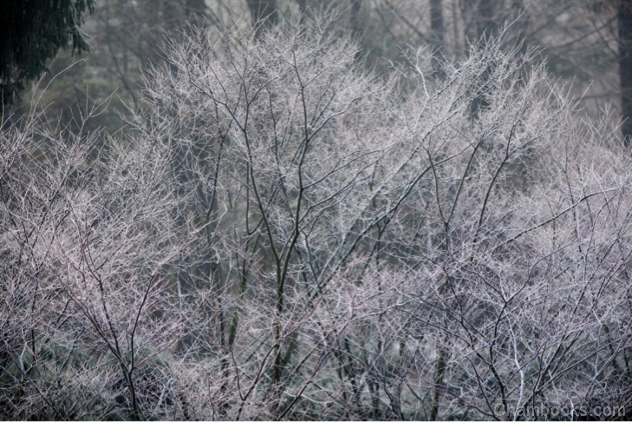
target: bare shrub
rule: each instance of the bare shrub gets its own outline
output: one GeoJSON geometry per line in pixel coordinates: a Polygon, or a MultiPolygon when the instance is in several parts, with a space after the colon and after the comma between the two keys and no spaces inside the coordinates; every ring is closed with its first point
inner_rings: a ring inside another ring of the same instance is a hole
{"type": "Polygon", "coordinates": [[[156,69],[147,77],[144,101],[129,114],[130,136],[104,140],[98,136],[45,132],[33,121],[2,133],[2,269],[4,273],[0,392],[6,415],[20,419],[44,416],[62,419],[119,417],[163,419],[467,419],[518,418],[523,407],[630,403],[630,303],[631,229],[630,162],[609,128],[578,121],[569,102],[549,80],[544,67],[527,67],[530,56],[502,49],[501,42],[475,47],[462,63],[445,65],[441,79],[430,77],[430,57],[411,51],[407,66],[395,69],[391,78],[379,79],[359,66],[354,42],[328,29],[327,19],[300,25],[287,24],[258,34],[257,40],[241,38],[236,31],[190,31],[168,49],[169,69],[156,69]],[[473,117],[472,102],[484,103],[473,117]]]}

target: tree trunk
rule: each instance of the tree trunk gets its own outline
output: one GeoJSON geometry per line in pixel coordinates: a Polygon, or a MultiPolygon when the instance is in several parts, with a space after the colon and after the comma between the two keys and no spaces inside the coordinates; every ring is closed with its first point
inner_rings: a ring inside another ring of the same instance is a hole
{"type": "Polygon", "coordinates": [[[350,23],[352,30],[353,36],[358,39],[362,38],[363,28],[363,24],[361,14],[362,0],[351,0],[350,19],[350,23]]]}
{"type": "Polygon", "coordinates": [[[204,18],[207,7],[205,1],[206,0],[186,0],[186,14],[188,23],[192,24],[201,25],[205,25],[204,18]]]}
{"type": "Polygon", "coordinates": [[[444,374],[446,367],[446,351],[442,344],[438,351],[438,359],[436,365],[434,376],[433,394],[432,398],[430,420],[433,421],[437,420],[442,390],[443,390],[443,382],[444,374]]]}
{"type": "MultiPolygon", "coordinates": [[[[484,38],[488,40],[497,35],[499,28],[498,24],[495,18],[495,12],[496,0],[478,0],[476,11],[476,21],[478,33],[478,39],[481,44],[484,38]]],[[[481,77],[481,91],[474,99],[471,105],[471,117],[477,118],[481,110],[491,106],[485,96],[487,82],[492,71],[489,66],[487,71],[481,77]]]]}
{"type": "Polygon", "coordinates": [[[300,21],[303,25],[306,21],[306,15],[308,7],[307,4],[307,0],[297,0],[298,6],[299,4],[300,16],[300,21]]]}
{"type": "Polygon", "coordinates": [[[278,21],[278,15],[276,3],[276,0],[247,0],[247,3],[252,16],[253,24],[256,29],[255,36],[257,38],[261,36],[262,30],[275,26],[278,21]]]}
{"type": "Polygon", "coordinates": [[[632,28],[632,0],[620,0],[618,14],[619,61],[620,81],[622,116],[623,123],[622,126],[622,134],[627,147],[631,145],[632,127],[632,69],[631,50],[632,28]]]}
{"type": "Polygon", "coordinates": [[[444,33],[445,31],[442,10],[442,0],[430,0],[430,12],[432,36],[433,50],[434,57],[438,60],[442,60],[442,50],[444,43],[444,33]]]}
{"type": "Polygon", "coordinates": [[[480,0],[477,7],[477,18],[478,36],[480,40],[483,36],[488,37],[495,36],[498,29],[498,24],[495,18],[495,0],[480,0]]]}

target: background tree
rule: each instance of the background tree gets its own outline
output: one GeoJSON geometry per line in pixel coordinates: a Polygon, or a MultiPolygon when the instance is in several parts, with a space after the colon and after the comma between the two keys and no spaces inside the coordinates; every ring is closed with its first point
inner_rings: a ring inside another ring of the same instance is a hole
{"type": "MultiPolygon", "coordinates": [[[[442,54],[447,60],[457,60],[469,50],[469,44],[477,41],[479,28],[489,24],[499,28],[512,21],[506,39],[509,44],[518,43],[526,49],[530,46],[540,48],[542,53],[539,59],[548,58],[548,72],[570,86],[571,92],[591,118],[596,118],[608,104],[621,109],[622,91],[618,70],[618,46],[617,11],[620,3],[615,0],[568,0],[557,2],[534,0],[502,0],[489,2],[442,1],[381,0],[370,2],[349,2],[329,29],[346,32],[359,31],[372,36],[362,38],[360,56],[366,55],[367,65],[379,72],[386,73],[392,64],[402,62],[401,49],[410,46],[418,48],[437,48],[437,16],[442,16],[444,30],[442,54]],[[477,11],[489,4],[492,15],[484,20],[477,11]],[[442,14],[437,13],[440,2],[442,14]]],[[[209,24],[224,27],[239,25],[245,28],[252,25],[252,6],[260,10],[274,6],[276,21],[313,13],[331,4],[320,0],[277,0],[273,3],[217,0],[196,1],[167,0],[148,8],[145,2],[97,2],[94,14],[82,28],[93,37],[92,45],[95,54],[86,57],[79,63],[67,54],[61,53],[49,66],[56,81],[43,97],[41,103],[63,113],[65,121],[72,122],[72,114],[84,113],[90,101],[102,102],[112,95],[109,107],[85,125],[91,128],[103,127],[112,132],[120,129],[123,124],[119,117],[130,97],[138,99],[141,85],[141,70],[149,65],[164,65],[161,49],[165,32],[175,37],[187,27],[187,22],[203,21],[193,17],[192,10],[204,10],[203,16],[209,24]]],[[[16,118],[30,108],[27,95],[26,102],[20,102],[13,108],[16,118]]],[[[49,78],[42,85],[48,85],[49,78]]]]}
{"type": "Polygon", "coordinates": [[[632,24],[631,20],[632,10],[632,5],[631,1],[621,0],[618,9],[618,49],[620,77],[621,103],[623,124],[622,125],[622,134],[627,145],[630,145],[632,133],[632,104],[631,100],[632,94],[632,75],[633,71],[632,64],[631,41],[632,35],[632,24]]]}
{"type": "Polygon", "coordinates": [[[442,60],[442,50],[444,42],[445,33],[442,0],[432,0],[430,3],[430,10],[431,28],[434,45],[434,53],[438,60],[442,60]]]}
{"type": "Polygon", "coordinates": [[[40,76],[47,68],[48,61],[55,57],[59,50],[72,45],[72,53],[81,53],[89,50],[83,34],[79,29],[83,19],[83,13],[87,10],[93,11],[94,0],[21,1],[17,0],[7,0],[3,6],[3,22],[0,27],[0,107],[12,104],[15,96],[23,90],[25,82],[32,80],[40,76]]]}
{"type": "Polygon", "coordinates": [[[278,21],[278,13],[276,0],[246,0],[250,11],[253,26],[256,28],[258,34],[261,34],[261,28],[274,26],[278,21]]]}

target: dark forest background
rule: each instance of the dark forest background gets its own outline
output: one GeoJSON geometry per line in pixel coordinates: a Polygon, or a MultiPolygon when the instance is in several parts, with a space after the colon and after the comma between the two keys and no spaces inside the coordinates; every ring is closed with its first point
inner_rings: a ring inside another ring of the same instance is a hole
{"type": "Polygon", "coordinates": [[[626,121],[621,127],[625,137],[631,135],[631,1],[622,0],[337,0],[112,0],[97,1],[92,14],[86,12],[81,30],[86,36],[91,51],[80,57],[66,50],[48,63],[48,71],[43,79],[32,81],[16,104],[6,115],[20,116],[28,110],[36,97],[39,107],[48,107],[52,115],[64,114],[64,121],[70,121],[70,114],[107,99],[108,107],[88,124],[90,128],[100,127],[111,133],[121,129],[122,121],[117,117],[129,100],[139,99],[143,72],[150,67],[163,65],[162,47],[166,38],[180,39],[190,24],[238,26],[245,34],[257,27],[275,25],[284,19],[318,12],[336,7],[341,12],[336,24],[360,40],[366,65],[380,72],[385,72],[402,59],[402,51],[409,48],[431,49],[438,60],[457,61],[467,53],[469,45],[484,37],[496,36],[503,27],[508,27],[506,41],[520,43],[522,49],[537,48],[540,53],[537,60],[547,60],[547,70],[553,78],[569,87],[569,92],[588,116],[595,118],[606,110],[612,111],[613,122],[626,121]]]}

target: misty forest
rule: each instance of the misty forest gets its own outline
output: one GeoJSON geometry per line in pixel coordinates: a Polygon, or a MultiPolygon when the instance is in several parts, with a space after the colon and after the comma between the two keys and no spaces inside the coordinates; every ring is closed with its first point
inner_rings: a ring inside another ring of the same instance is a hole
{"type": "Polygon", "coordinates": [[[0,420],[631,420],[631,0],[76,0],[8,0],[0,42],[0,420]]]}

